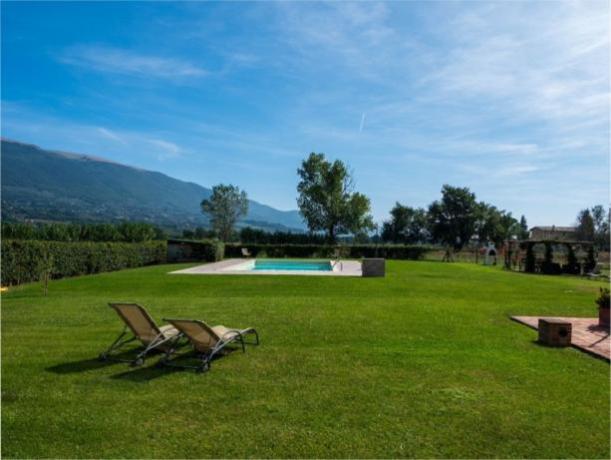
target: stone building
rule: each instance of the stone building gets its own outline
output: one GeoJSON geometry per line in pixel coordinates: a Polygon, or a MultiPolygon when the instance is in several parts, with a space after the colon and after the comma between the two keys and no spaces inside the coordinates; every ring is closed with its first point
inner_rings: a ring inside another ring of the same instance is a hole
{"type": "Polygon", "coordinates": [[[555,226],[537,226],[530,229],[529,240],[551,240],[562,241],[577,240],[577,227],[555,226]]]}

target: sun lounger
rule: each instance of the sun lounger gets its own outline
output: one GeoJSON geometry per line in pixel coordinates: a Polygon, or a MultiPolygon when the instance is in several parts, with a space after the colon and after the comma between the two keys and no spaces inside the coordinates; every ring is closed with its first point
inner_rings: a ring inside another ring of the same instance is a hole
{"type": "Polygon", "coordinates": [[[188,339],[201,363],[196,366],[187,366],[179,365],[169,359],[175,350],[167,350],[165,359],[161,362],[164,364],[184,368],[191,368],[201,372],[209,370],[212,359],[228,345],[232,344],[237,344],[241,345],[242,351],[246,351],[245,344],[259,345],[259,337],[257,331],[253,328],[248,328],[240,330],[227,328],[221,325],[212,327],[208,326],[205,322],[197,320],[177,319],[163,319],[180,331],[180,336],[188,339]],[[245,336],[252,334],[255,336],[255,342],[246,342],[245,336]]]}
{"type": "Polygon", "coordinates": [[[147,312],[145,308],[137,304],[131,303],[109,303],[109,306],[115,310],[125,324],[123,331],[105,352],[100,355],[100,360],[111,360],[130,363],[134,366],[142,365],[147,355],[154,350],[166,351],[177,346],[172,342],[177,342],[179,338],[179,331],[171,325],[167,325],[159,327],[147,312]],[[133,359],[120,359],[115,355],[123,346],[136,340],[141,342],[144,347],[133,359]]]}

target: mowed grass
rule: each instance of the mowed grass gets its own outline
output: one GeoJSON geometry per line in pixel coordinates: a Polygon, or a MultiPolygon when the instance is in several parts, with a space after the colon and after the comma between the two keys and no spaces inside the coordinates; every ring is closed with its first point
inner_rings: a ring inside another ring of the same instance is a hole
{"type": "Polygon", "coordinates": [[[517,274],[471,264],[390,261],[385,279],[278,276],[198,276],[166,274],[185,265],[161,266],[55,281],[45,299],[39,283],[12,290],[2,297],[2,457],[446,457],[609,458],[609,364],[573,349],[552,349],[535,344],[536,332],[507,318],[510,314],[594,316],[598,283],[576,278],[517,274]],[[191,317],[231,327],[255,326],[261,335],[262,345],[218,359],[207,374],[156,368],[156,356],[137,370],[120,363],[99,363],[95,358],[115,337],[123,324],[106,304],[110,301],[134,301],[145,305],[157,321],[164,317],[191,317]]]}

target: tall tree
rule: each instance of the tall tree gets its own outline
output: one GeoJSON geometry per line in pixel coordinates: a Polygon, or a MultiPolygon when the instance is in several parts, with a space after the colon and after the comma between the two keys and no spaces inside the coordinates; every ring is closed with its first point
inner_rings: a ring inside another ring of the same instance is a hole
{"type": "Polygon", "coordinates": [[[338,234],[344,232],[356,234],[373,229],[373,222],[370,212],[370,200],[364,195],[354,191],[354,182],[348,169],[342,161],[336,160],[332,163],[326,160],[324,153],[311,153],[298,170],[300,181],[297,188],[299,195],[297,202],[301,213],[311,231],[325,231],[329,241],[334,242],[338,234]]]}
{"type": "Polygon", "coordinates": [[[442,199],[439,201],[434,201],[429,207],[428,212],[432,235],[435,240],[447,245],[458,251],[468,242],[475,232],[477,219],[478,207],[475,196],[468,188],[453,187],[445,184],[442,189],[442,199]]]}
{"type": "Polygon", "coordinates": [[[529,233],[527,221],[525,216],[523,215],[522,214],[519,224],[518,239],[523,240],[525,240],[529,238],[529,233]]]}
{"type": "Polygon", "coordinates": [[[236,186],[220,184],[213,187],[211,196],[201,202],[201,208],[203,213],[209,216],[212,228],[222,241],[228,241],[231,236],[234,227],[239,218],[246,215],[248,211],[248,201],[246,192],[242,191],[236,186]]]}
{"type": "Polygon", "coordinates": [[[385,241],[390,241],[394,243],[421,243],[426,242],[429,238],[428,224],[426,210],[402,205],[398,201],[390,212],[391,216],[389,221],[384,222],[382,230],[382,239],[385,241]]]}
{"type": "Polygon", "coordinates": [[[603,250],[608,250],[610,242],[610,225],[611,209],[607,210],[601,205],[597,205],[590,209],[594,226],[594,241],[599,248],[603,250]]]}
{"type": "Polygon", "coordinates": [[[498,209],[494,206],[482,202],[478,204],[477,214],[476,229],[480,243],[491,242],[498,247],[505,241],[518,234],[520,230],[518,221],[507,211],[498,209]]]}
{"type": "Polygon", "coordinates": [[[589,209],[585,209],[580,211],[577,217],[577,235],[579,239],[586,241],[594,241],[595,227],[594,220],[591,213],[589,209]]]}

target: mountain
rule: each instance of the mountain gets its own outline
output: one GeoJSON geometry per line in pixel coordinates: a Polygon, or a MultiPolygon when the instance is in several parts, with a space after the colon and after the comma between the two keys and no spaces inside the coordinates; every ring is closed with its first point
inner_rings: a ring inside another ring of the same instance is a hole
{"type": "MultiPolygon", "coordinates": [[[[178,180],[161,173],[135,168],[92,156],[45,150],[33,145],[2,139],[1,144],[1,164],[2,220],[21,220],[28,219],[46,221],[101,222],[128,220],[149,222],[170,229],[182,229],[207,225],[207,220],[200,210],[200,202],[211,195],[211,190],[194,183],[178,180]]],[[[298,211],[281,211],[254,201],[250,201],[248,214],[238,226],[251,226],[268,230],[304,230],[304,225],[298,211]]]]}

